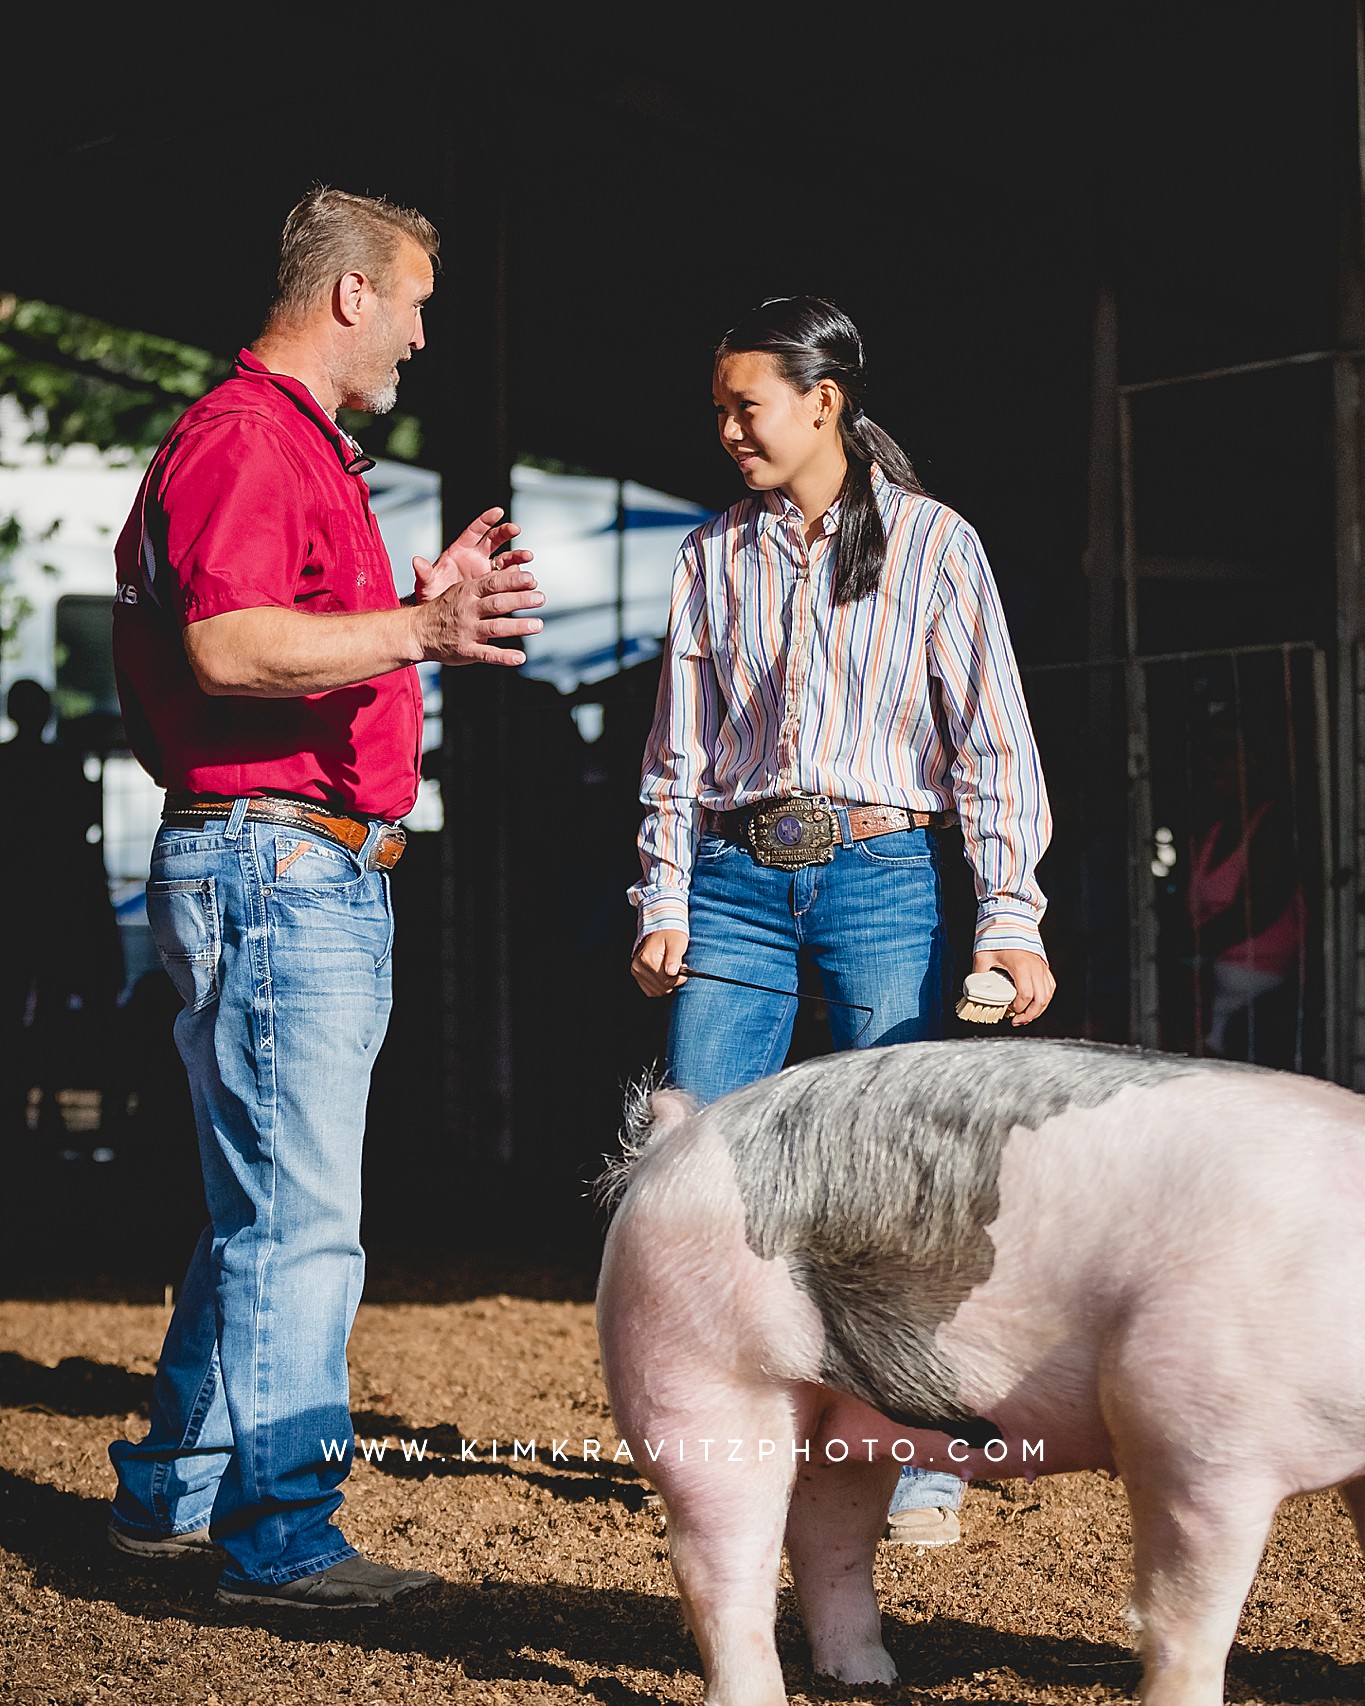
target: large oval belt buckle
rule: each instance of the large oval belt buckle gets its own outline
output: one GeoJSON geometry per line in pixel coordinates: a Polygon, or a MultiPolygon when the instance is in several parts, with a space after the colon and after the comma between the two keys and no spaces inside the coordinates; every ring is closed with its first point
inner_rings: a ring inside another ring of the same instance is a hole
{"type": "Polygon", "coordinates": [[[754,858],[760,865],[793,870],[811,864],[832,862],[837,838],[837,822],[830,801],[824,796],[797,795],[764,802],[754,808],[747,821],[747,835],[754,858]]]}

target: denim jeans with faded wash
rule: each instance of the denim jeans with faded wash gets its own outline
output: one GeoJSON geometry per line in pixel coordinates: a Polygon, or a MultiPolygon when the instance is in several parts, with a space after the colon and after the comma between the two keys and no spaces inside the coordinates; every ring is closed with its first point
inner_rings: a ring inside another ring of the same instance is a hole
{"type": "MultiPolygon", "coordinates": [[[[831,1000],[873,1008],[871,1017],[849,1006],[828,1008],[834,1048],[863,1048],[942,1036],[944,987],[949,957],[942,916],[937,842],[932,830],[901,830],[853,843],[844,811],[836,809],[841,837],[832,862],[788,871],[760,866],[743,844],[708,832],[701,835],[690,888],[688,964],[706,972],[795,993],[800,955],[808,955],[818,973],[823,994],[831,1000]]],[[[790,1045],[797,1003],[791,996],[692,979],[672,999],[667,1056],[668,1079],[704,1103],[782,1068],[790,1045]]],[[[890,1507],[959,1506],[964,1484],[953,1474],[905,1466],[890,1507]]]]}
{"type": "Polygon", "coordinates": [[[157,1367],[150,1431],[140,1443],[117,1441],[109,1449],[119,1480],[112,1510],[119,1525],[145,1536],[165,1536],[207,1527],[230,1556],[223,1582],[289,1582],[356,1554],[333,1522],[353,1453],[346,1348],[363,1281],[364,1260],[359,1241],[361,1151],[369,1081],[390,1012],[393,921],[386,873],[365,870],[369,841],[359,854],[285,826],[245,820],[240,800],[229,818],[191,829],[163,826],[154,848],[147,894],[149,921],[164,964],[184,1003],[174,1033],[189,1078],[210,1221],[191,1259],[157,1367]]]}

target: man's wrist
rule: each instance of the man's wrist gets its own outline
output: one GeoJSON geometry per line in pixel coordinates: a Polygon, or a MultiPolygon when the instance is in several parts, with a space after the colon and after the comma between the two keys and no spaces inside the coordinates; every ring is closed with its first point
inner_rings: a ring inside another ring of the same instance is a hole
{"type": "Polygon", "coordinates": [[[428,651],[426,643],[426,630],[427,626],[423,605],[414,602],[400,607],[399,614],[402,619],[400,641],[405,662],[414,665],[428,660],[428,651]]]}

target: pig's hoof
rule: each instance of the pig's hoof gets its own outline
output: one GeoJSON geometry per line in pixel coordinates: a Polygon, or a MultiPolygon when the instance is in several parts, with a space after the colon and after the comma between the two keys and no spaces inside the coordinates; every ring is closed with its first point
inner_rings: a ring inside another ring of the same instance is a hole
{"type": "Polygon", "coordinates": [[[889,1654],[882,1648],[866,1648],[854,1654],[843,1655],[838,1661],[827,1658],[816,1660],[814,1666],[817,1673],[845,1684],[895,1684],[898,1680],[898,1674],[889,1654]]]}

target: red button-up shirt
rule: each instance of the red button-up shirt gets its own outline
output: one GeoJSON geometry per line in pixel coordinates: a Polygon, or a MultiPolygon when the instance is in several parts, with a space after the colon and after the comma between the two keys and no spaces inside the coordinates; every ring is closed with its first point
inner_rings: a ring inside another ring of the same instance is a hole
{"type": "Polygon", "coordinates": [[[155,779],[169,789],[234,797],[272,791],[291,792],[392,821],[411,809],[417,793],[423,709],[416,669],[409,666],[355,685],[291,698],[209,696],[198,686],[185,654],[182,631],[188,624],[230,611],[276,606],[316,614],[394,609],[399,603],[389,560],[369,504],[364,478],[346,471],[357,449],[301,382],[269,372],[249,351],[240,352],[233,376],[188,408],[159,448],[116,546],[115,660],[125,724],[133,752],[155,779]]]}

